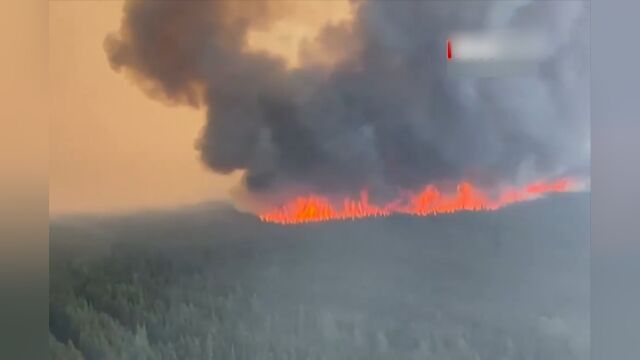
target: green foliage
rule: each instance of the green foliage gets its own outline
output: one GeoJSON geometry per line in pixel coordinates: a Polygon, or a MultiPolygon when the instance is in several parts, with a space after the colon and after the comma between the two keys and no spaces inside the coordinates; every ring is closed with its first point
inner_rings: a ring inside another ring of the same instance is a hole
{"type": "MultiPolygon", "coordinates": [[[[505,334],[488,336],[467,331],[461,326],[439,321],[437,314],[432,315],[429,322],[412,326],[410,333],[404,328],[374,325],[357,316],[301,306],[283,312],[268,306],[255,295],[238,287],[222,290],[209,279],[194,272],[173,281],[166,281],[170,275],[159,272],[150,259],[137,259],[138,265],[128,264],[119,258],[108,258],[88,264],[75,264],[70,262],[55,271],[67,272],[63,277],[73,284],[54,282],[52,301],[52,332],[51,359],[123,360],[242,359],[361,359],[365,360],[388,359],[442,358],[478,360],[486,358],[473,349],[479,344],[506,359],[514,356],[513,339],[505,334]],[[121,267],[130,267],[129,273],[123,272],[121,267]],[[64,339],[62,344],[56,338],[64,339]]],[[[557,344],[560,353],[567,355],[569,349],[562,349],[563,344],[557,344]]]]}
{"type": "Polygon", "coordinates": [[[53,335],[49,334],[50,360],[85,360],[81,352],[77,350],[73,342],[70,341],[65,344],[58,341],[53,335]]]}
{"type": "MultiPolygon", "coordinates": [[[[337,223],[334,228],[314,227],[285,229],[252,223],[248,226],[210,222],[209,217],[193,222],[164,218],[150,225],[140,220],[141,225],[127,224],[132,228],[119,228],[111,223],[97,234],[113,234],[114,240],[87,256],[57,249],[58,243],[52,242],[50,301],[50,351],[52,360],[127,360],[339,360],[438,359],[479,360],[531,359],[562,360],[583,359],[571,347],[568,338],[537,328],[537,316],[562,294],[577,295],[566,284],[580,284],[582,269],[588,269],[586,238],[571,221],[548,221],[516,208],[505,218],[479,218],[472,214],[426,219],[396,218],[359,224],[337,223]],[[542,310],[514,306],[541,295],[542,310]],[[536,276],[547,291],[538,291],[537,283],[528,280],[533,266],[545,260],[545,266],[536,266],[536,276]],[[527,296],[526,300],[510,298],[521,293],[527,296]],[[491,307],[496,299],[508,300],[491,307]],[[561,286],[549,287],[558,278],[561,286]]],[[[570,216],[551,214],[566,220],[570,216]]]]}

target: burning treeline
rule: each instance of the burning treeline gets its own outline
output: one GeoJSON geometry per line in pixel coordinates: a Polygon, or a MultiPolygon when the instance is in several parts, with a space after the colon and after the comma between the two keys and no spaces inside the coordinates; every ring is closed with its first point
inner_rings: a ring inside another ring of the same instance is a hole
{"type": "Polygon", "coordinates": [[[519,188],[509,188],[502,190],[497,196],[492,197],[468,182],[461,182],[452,193],[444,193],[432,185],[425,186],[423,190],[417,193],[408,193],[382,205],[370,204],[368,191],[364,190],[360,193],[360,197],[356,199],[349,198],[343,199],[341,206],[336,206],[329,198],[319,195],[299,196],[282,206],[271,209],[261,213],[259,218],[263,221],[284,224],[296,224],[300,223],[355,219],[369,217],[388,216],[394,214],[406,214],[418,216],[425,216],[462,211],[482,211],[495,210],[515,202],[529,200],[550,193],[568,191],[577,185],[570,179],[559,179],[554,181],[533,183],[519,188]]]}
{"type": "Polygon", "coordinates": [[[459,210],[492,209],[545,192],[567,190],[569,179],[579,179],[589,172],[589,149],[587,4],[574,1],[515,2],[495,1],[407,1],[365,1],[335,2],[251,1],[126,1],[120,30],[107,36],[104,46],[113,69],[126,73],[150,96],[172,103],[206,108],[207,118],[197,146],[204,163],[214,171],[224,173],[239,171],[244,173],[243,194],[261,200],[266,193],[280,200],[260,216],[263,220],[284,223],[405,213],[422,215],[459,210]],[[513,78],[452,78],[446,76],[443,46],[451,32],[493,29],[536,29],[551,50],[541,63],[539,75],[513,78]],[[401,193],[390,203],[372,204],[364,188],[376,193],[401,193]],[[446,191],[431,184],[458,183],[457,190],[446,191]],[[352,194],[335,202],[335,194],[352,194]],[[319,20],[319,14],[339,14],[319,20]]]}

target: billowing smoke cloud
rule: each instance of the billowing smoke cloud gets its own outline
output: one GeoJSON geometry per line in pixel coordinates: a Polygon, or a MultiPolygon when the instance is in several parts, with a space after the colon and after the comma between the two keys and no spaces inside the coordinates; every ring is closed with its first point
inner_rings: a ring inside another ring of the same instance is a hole
{"type": "Polygon", "coordinates": [[[174,103],[207,107],[207,121],[198,144],[203,160],[212,170],[223,173],[245,169],[245,188],[254,195],[307,190],[343,194],[366,187],[378,193],[415,188],[431,182],[468,179],[488,185],[504,182],[518,183],[534,178],[560,176],[588,170],[589,155],[588,6],[580,1],[468,1],[354,2],[354,18],[348,23],[328,25],[313,43],[301,49],[301,55],[309,54],[308,49],[340,49],[342,56],[331,64],[310,61],[292,69],[278,56],[246,49],[249,29],[266,28],[285,14],[286,3],[203,1],[187,2],[131,1],[126,3],[121,30],[107,37],[105,47],[113,69],[127,71],[149,95],[174,103]],[[451,32],[505,28],[540,29],[553,52],[543,62],[538,76],[503,78],[447,77],[444,44],[451,32]]]}

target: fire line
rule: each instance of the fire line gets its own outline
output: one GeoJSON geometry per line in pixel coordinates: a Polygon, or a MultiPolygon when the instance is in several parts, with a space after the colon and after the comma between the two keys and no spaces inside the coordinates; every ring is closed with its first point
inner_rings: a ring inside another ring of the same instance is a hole
{"type": "Polygon", "coordinates": [[[445,193],[433,185],[428,185],[418,192],[408,193],[385,204],[374,204],[370,202],[367,190],[361,191],[359,198],[344,198],[340,204],[333,202],[327,197],[316,194],[299,196],[284,204],[259,214],[259,218],[265,222],[284,224],[297,224],[301,223],[357,219],[371,217],[388,216],[394,214],[405,214],[419,216],[426,216],[463,211],[491,211],[513,203],[533,199],[548,193],[569,191],[575,182],[568,178],[562,178],[557,180],[533,182],[517,188],[513,187],[503,189],[497,196],[490,196],[484,191],[466,181],[461,182],[457,185],[456,190],[450,193],[445,193]]]}

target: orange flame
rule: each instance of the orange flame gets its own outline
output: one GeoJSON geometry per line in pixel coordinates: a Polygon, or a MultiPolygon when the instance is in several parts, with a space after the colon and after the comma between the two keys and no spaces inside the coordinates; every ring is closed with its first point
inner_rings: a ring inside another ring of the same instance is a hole
{"type": "Polygon", "coordinates": [[[494,210],[516,202],[532,199],[548,193],[569,191],[574,182],[567,178],[552,181],[542,181],[531,183],[519,188],[506,188],[495,197],[491,197],[481,190],[470,183],[465,181],[459,183],[455,192],[451,194],[444,194],[434,185],[425,186],[419,193],[410,193],[383,205],[370,204],[367,190],[361,191],[359,199],[345,198],[341,207],[337,207],[326,197],[314,194],[298,197],[283,205],[259,214],[261,221],[283,224],[295,224],[299,223],[354,219],[378,216],[387,216],[396,213],[424,216],[461,211],[481,211],[494,210]]]}

